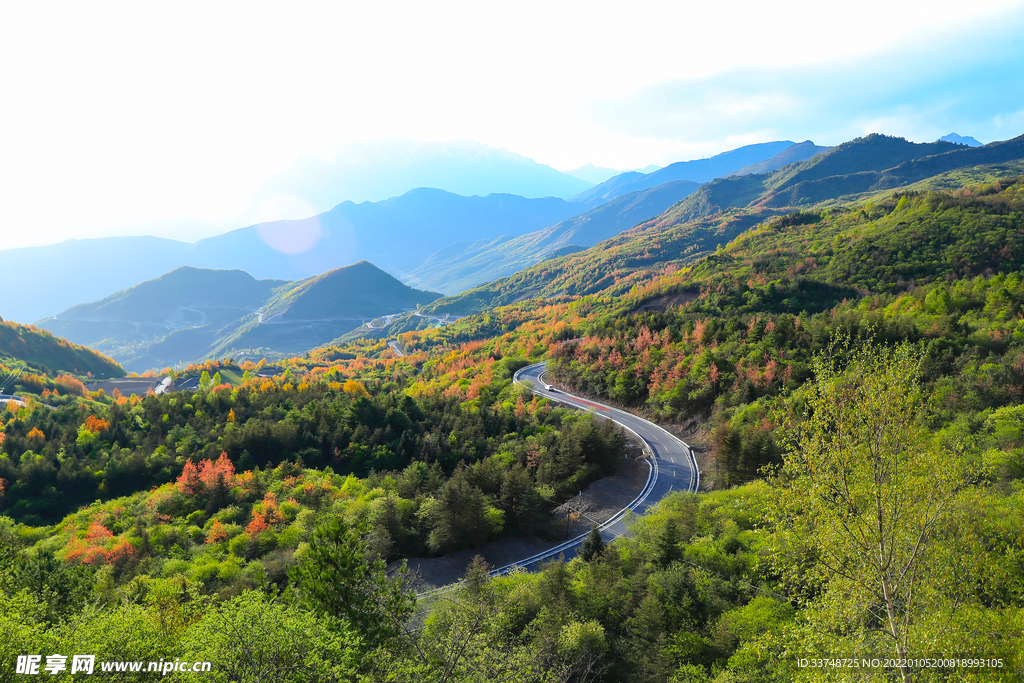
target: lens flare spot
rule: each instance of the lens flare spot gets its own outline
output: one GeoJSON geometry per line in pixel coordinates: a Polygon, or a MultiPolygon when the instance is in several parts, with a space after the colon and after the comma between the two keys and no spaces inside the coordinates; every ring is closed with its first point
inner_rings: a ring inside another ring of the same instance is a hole
{"type": "Polygon", "coordinates": [[[313,209],[298,197],[278,195],[262,203],[257,211],[260,221],[256,228],[261,240],[270,247],[285,254],[292,255],[305,253],[315,246],[323,234],[322,226],[313,209]],[[310,216],[305,219],[298,216],[310,216]]]}

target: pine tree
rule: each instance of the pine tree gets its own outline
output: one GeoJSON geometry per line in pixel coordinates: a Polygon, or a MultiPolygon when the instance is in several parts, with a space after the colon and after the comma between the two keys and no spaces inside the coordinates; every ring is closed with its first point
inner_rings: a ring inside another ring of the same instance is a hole
{"type": "Polygon", "coordinates": [[[580,558],[587,562],[589,562],[603,554],[606,547],[605,542],[601,534],[596,525],[593,525],[588,535],[581,545],[578,553],[580,558]]]}
{"type": "Polygon", "coordinates": [[[331,517],[315,528],[304,561],[289,572],[289,579],[298,590],[302,600],[313,611],[348,622],[363,635],[367,644],[372,647],[398,634],[402,623],[409,617],[415,605],[415,598],[404,590],[404,577],[389,579],[384,572],[384,562],[368,553],[365,541],[369,528],[366,522],[351,528],[341,518],[331,517]]]}
{"type": "Polygon", "coordinates": [[[668,519],[665,524],[657,533],[654,539],[654,557],[657,564],[661,566],[666,567],[681,558],[681,550],[679,546],[680,538],[678,527],[673,519],[668,519]]]}

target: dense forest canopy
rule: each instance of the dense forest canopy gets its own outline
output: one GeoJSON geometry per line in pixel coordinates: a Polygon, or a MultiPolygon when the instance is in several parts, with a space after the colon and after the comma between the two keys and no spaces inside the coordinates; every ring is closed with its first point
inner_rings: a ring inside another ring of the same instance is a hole
{"type": "MultiPolygon", "coordinates": [[[[275,661],[281,680],[756,681],[823,680],[1019,680],[1021,674],[1024,481],[1024,239],[1024,181],[1004,179],[947,191],[901,191],[868,201],[772,215],[702,218],[688,226],[731,225],[738,233],[699,261],[682,252],[679,226],[625,236],[598,259],[588,254],[558,262],[552,280],[572,269],[563,295],[509,302],[439,328],[403,332],[400,358],[381,340],[355,340],[282,363],[271,373],[221,362],[187,370],[203,378],[199,390],[140,398],[59,389],[55,406],[6,404],[0,442],[0,637],[2,657],[79,648],[114,658],[220,661],[219,680],[249,680],[260,662],[275,661]],[[617,403],[704,441],[705,493],[669,495],[611,544],[589,541],[584,556],[552,562],[539,571],[492,578],[479,560],[456,592],[414,603],[388,561],[476,547],[505,534],[549,534],[551,507],[612,469],[626,446],[618,429],[538,399],[510,381],[515,369],[544,358],[559,386],[617,403]],[[799,664],[831,657],[913,659],[960,657],[953,669],[903,663],[856,671],[799,664]]],[[[70,380],[40,373],[35,398],[70,380]]]]}

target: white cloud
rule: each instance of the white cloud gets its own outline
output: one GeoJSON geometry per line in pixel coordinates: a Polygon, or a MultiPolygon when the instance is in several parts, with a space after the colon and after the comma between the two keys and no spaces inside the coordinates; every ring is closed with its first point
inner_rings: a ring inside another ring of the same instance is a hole
{"type": "Polygon", "coordinates": [[[340,146],[372,138],[402,137],[424,140],[475,139],[565,169],[591,162],[601,166],[633,167],[722,151],[722,145],[779,129],[759,119],[805,105],[786,90],[760,91],[748,99],[725,90],[701,100],[706,109],[662,110],[663,120],[635,130],[621,120],[591,118],[595,103],[628,102],[639,92],[676,79],[703,79],[751,68],[782,69],[863,58],[908,40],[928,42],[945,30],[1020,10],[1019,0],[974,4],[869,0],[853,5],[814,2],[642,3],[585,2],[492,4],[475,2],[303,3],[7,3],[0,12],[0,222],[0,246],[48,242],[86,234],[148,232],[187,237],[236,226],[262,199],[258,188],[308,155],[331,156],[340,146]],[[740,129],[682,135],[679,130],[711,118],[745,123],[740,129]]]}

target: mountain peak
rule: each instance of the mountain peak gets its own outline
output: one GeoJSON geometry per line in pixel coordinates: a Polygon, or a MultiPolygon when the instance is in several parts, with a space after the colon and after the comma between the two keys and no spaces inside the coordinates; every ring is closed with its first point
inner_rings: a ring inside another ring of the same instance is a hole
{"type": "Polygon", "coordinates": [[[602,204],[616,197],[632,192],[650,188],[676,180],[687,180],[698,183],[707,182],[715,178],[726,176],[744,167],[773,157],[794,144],[791,140],[752,144],[724,152],[708,158],[677,162],[650,173],[634,172],[624,172],[573,197],[572,200],[592,205],[602,204]]]}
{"type": "Polygon", "coordinates": [[[941,137],[938,141],[943,141],[973,147],[983,146],[983,143],[970,136],[961,136],[954,132],[941,137]]]}

